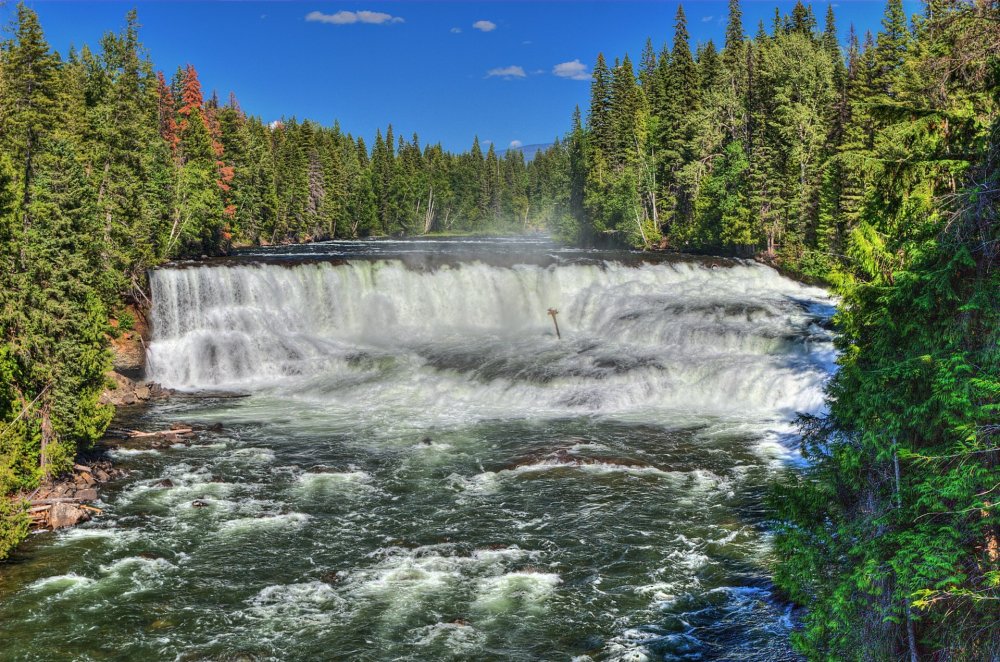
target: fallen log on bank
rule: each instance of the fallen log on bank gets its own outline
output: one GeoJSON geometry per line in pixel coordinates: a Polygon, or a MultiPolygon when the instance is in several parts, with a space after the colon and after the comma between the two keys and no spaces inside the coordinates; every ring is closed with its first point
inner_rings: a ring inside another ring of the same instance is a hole
{"type": "Polygon", "coordinates": [[[182,428],[178,429],[171,429],[146,432],[133,430],[128,432],[128,438],[140,438],[160,436],[176,436],[188,434],[191,434],[195,431],[191,428],[182,428]]]}
{"type": "Polygon", "coordinates": [[[54,498],[36,499],[28,502],[29,508],[29,513],[35,506],[46,507],[61,503],[79,504],[85,501],[84,499],[73,497],[60,497],[58,498],[54,498]]]}

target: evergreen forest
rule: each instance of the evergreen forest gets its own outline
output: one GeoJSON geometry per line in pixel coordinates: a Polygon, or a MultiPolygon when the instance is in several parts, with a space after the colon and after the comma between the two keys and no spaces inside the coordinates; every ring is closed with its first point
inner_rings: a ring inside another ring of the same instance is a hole
{"type": "MultiPolygon", "coordinates": [[[[829,414],[800,419],[806,468],[787,474],[773,490],[774,578],[785,597],[804,608],[793,642],[805,657],[818,660],[1000,660],[1000,4],[995,0],[927,0],[910,16],[900,0],[888,0],[877,34],[838,25],[833,4],[820,15],[801,1],[766,25],[744,26],[739,0],[730,0],[724,43],[691,44],[683,6],[678,8],[672,35],[655,34],[631,56],[597,57],[588,106],[568,116],[568,131],[532,159],[475,142],[462,154],[385,127],[370,140],[293,116],[271,124],[243,110],[234,94],[205,93],[193,64],[169,74],[158,71],[141,44],[136,11],[95,46],[58,54],[47,43],[35,12],[20,4],[0,59],[0,495],[27,494],[45,477],[65,472],[107,430],[115,411],[98,400],[107,385],[111,338],[133,322],[126,307],[145,305],[148,270],[169,260],[224,254],[235,247],[381,236],[547,232],[567,243],[730,255],[761,260],[798,278],[828,285],[842,297],[837,323],[840,369],[828,386],[829,414]]],[[[22,500],[0,497],[0,559],[28,534],[28,519],[22,500]]]]}

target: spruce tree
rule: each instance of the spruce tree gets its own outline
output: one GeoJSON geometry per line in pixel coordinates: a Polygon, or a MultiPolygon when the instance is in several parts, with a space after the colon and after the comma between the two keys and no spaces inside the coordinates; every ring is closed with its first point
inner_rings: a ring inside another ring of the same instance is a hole
{"type": "Polygon", "coordinates": [[[742,48],[744,41],[744,33],[742,21],[742,11],[740,5],[740,0],[729,0],[728,17],[724,46],[724,62],[731,71],[742,65],[742,48]]]}
{"type": "Polygon", "coordinates": [[[43,34],[36,13],[20,2],[17,7],[12,39],[4,43],[0,59],[0,77],[5,83],[0,89],[0,143],[6,153],[10,155],[20,182],[20,199],[22,222],[27,226],[31,224],[29,207],[37,153],[53,126],[52,113],[56,106],[58,57],[51,52],[43,34]]]}
{"type": "Polygon", "coordinates": [[[603,53],[599,53],[594,68],[591,89],[590,111],[588,117],[588,127],[593,137],[593,148],[603,155],[611,154],[613,144],[610,112],[611,96],[612,74],[605,61],[603,53]]]}

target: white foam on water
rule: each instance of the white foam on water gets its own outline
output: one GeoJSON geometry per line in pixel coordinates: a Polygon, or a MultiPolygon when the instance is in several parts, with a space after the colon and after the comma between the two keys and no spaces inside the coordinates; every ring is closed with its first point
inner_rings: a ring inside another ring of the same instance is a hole
{"type": "Polygon", "coordinates": [[[476,651],[480,651],[486,640],[486,634],[466,623],[437,623],[432,625],[414,629],[411,634],[411,645],[419,647],[445,647],[451,655],[470,654],[476,651]]]}
{"type": "Polygon", "coordinates": [[[137,530],[120,528],[114,525],[104,526],[83,525],[61,530],[58,535],[57,542],[62,545],[70,545],[81,541],[96,540],[102,540],[115,547],[120,547],[135,541],[141,535],[137,530]]]}
{"type": "Polygon", "coordinates": [[[476,593],[474,608],[481,610],[501,611],[501,600],[515,601],[519,595],[524,606],[538,607],[548,590],[547,586],[558,584],[558,576],[531,572],[507,572],[509,565],[538,559],[541,553],[512,546],[493,549],[476,549],[467,554],[456,553],[454,545],[444,544],[407,549],[396,547],[379,550],[371,555],[380,559],[374,566],[349,572],[343,583],[355,608],[379,604],[379,618],[386,625],[402,623],[414,614],[425,613],[432,602],[443,599],[456,600],[472,587],[476,593]]]}
{"type": "Polygon", "coordinates": [[[165,571],[176,568],[176,566],[162,558],[131,557],[128,557],[117,560],[110,564],[100,566],[101,572],[107,575],[117,575],[137,573],[154,574],[160,574],[165,571]]]}
{"type": "Polygon", "coordinates": [[[374,603],[381,604],[380,618],[384,623],[391,624],[405,621],[411,614],[423,612],[428,601],[446,594],[462,579],[458,563],[454,559],[433,555],[416,558],[410,555],[392,556],[375,568],[352,573],[348,578],[350,593],[359,605],[374,603]]]}
{"type": "Polygon", "coordinates": [[[522,571],[509,573],[481,580],[473,608],[493,613],[504,612],[528,613],[544,610],[546,600],[555,592],[556,588],[562,581],[558,574],[522,571]]]}
{"type": "Polygon", "coordinates": [[[88,588],[96,584],[97,580],[74,573],[68,573],[42,578],[33,582],[26,587],[27,590],[40,591],[46,591],[69,592],[88,588]]]}
{"type": "Polygon", "coordinates": [[[687,471],[667,471],[651,466],[628,464],[581,459],[568,461],[545,460],[498,471],[488,471],[470,476],[462,476],[452,473],[446,479],[447,483],[467,496],[487,496],[497,493],[507,481],[517,478],[527,478],[555,473],[562,477],[575,474],[584,477],[619,475],[667,480],[687,487],[688,500],[699,500],[707,492],[732,496],[733,492],[730,480],[703,469],[687,471]]]}
{"type": "Polygon", "coordinates": [[[606,659],[618,662],[650,662],[652,654],[646,646],[659,637],[655,634],[633,628],[628,628],[609,640],[605,647],[606,659]]]}
{"type": "Polygon", "coordinates": [[[250,605],[243,613],[252,619],[266,621],[273,626],[291,626],[299,630],[303,625],[312,626],[320,626],[329,625],[345,611],[345,601],[329,585],[318,581],[303,583],[267,586],[246,602],[250,605]]]}
{"type": "Polygon", "coordinates": [[[305,513],[292,512],[282,514],[239,518],[223,522],[220,529],[221,532],[236,533],[244,533],[258,531],[270,531],[274,529],[301,528],[311,517],[305,513]]]}
{"type": "Polygon", "coordinates": [[[357,489],[366,490],[374,489],[371,484],[374,478],[368,472],[356,470],[343,472],[313,472],[300,474],[296,480],[300,489],[310,492],[327,492],[357,489]]]}
{"type": "Polygon", "coordinates": [[[523,550],[516,546],[509,546],[504,548],[492,549],[479,549],[472,552],[471,557],[475,562],[490,565],[514,561],[535,560],[540,556],[540,552],[523,550]]]}
{"type": "Polygon", "coordinates": [[[178,567],[163,558],[147,558],[129,556],[98,567],[99,577],[89,577],[71,573],[42,578],[29,585],[28,590],[57,592],[61,595],[84,591],[106,592],[113,589],[116,596],[123,597],[147,590],[162,588],[169,574],[178,567]]]}
{"type": "Polygon", "coordinates": [[[117,448],[112,448],[107,451],[108,455],[115,459],[125,459],[141,455],[159,455],[161,451],[154,449],[139,449],[117,448]]]}
{"type": "Polygon", "coordinates": [[[650,597],[656,606],[663,608],[667,608],[675,604],[678,599],[674,592],[677,590],[678,586],[676,582],[654,582],[656,583],[636,587],[634,590],[639,595],[650,597]]]}
{"type": "Polygon", "coordinates": [[[264,448],[248,447],[234,450],[229,454],[229,458],[244,461],[263,463],[270,463],[274,461],[276,456],[272,449],[264,448]]]}
{"type": "Polygon", "coordinates": [[[118,497],[118,501],[125,506],[139,500],[149,500],[162,505],[190,505],[193,499],[216,505],[232,504],[229,498],[238,487],[247,488],[246,483],[240,486],[219,480],[208,467],[194,467],[186,463],[167,466],[160,477],[139,481],[131,485],[118,497]]]}

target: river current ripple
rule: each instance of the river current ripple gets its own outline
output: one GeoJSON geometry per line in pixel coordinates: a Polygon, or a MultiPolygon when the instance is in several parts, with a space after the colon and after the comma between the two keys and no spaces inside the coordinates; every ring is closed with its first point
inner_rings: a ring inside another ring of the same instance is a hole
{"type": "Polygon", "coordinates": [[[127,424],[152,430],[178,421],[222,427],[171,449],[112,451],[131,474],[102,494],[107,515],[74,530],[36,535],[0,573],[0,659],[23,660],[793,660],[787,640],[793,619],[768,581],[768,537],[761,499],[768,480],[797,463],[793,423],[796,412],[819,412],[835,355],[828,323],[834,303],[825,291],[791,281],[761,264],[723,260],[649,259],[629,253],[572,251],[538,240],[322,243],[307,247],[260,249],[225,260],[163,268],[152,273],[154,339],[149,350],[149,377],[186,394],[131,415],[127,424]],[[555,336],[547,309],[556,308],[562,339],[555,336]]]}

